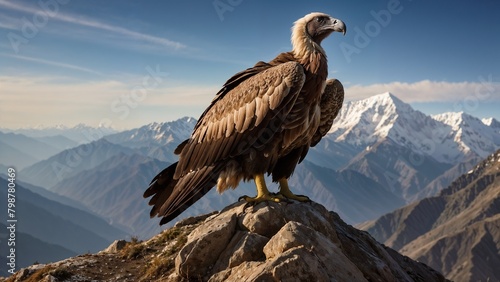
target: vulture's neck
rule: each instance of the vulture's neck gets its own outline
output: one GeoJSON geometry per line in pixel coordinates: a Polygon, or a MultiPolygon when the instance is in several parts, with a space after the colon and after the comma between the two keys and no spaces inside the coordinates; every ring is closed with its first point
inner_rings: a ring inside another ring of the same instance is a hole
{"type": "Polygon", "coordinates": [[[307,35],[305,31],[299,32],[295,29],[292,34],[292,39],[293,53],[295,58],[304,66],[306,70],[316,73],[322,69],[326,67],[327,60],[325,52],[323,48],[319,44],[315,42],[307,35]]]}

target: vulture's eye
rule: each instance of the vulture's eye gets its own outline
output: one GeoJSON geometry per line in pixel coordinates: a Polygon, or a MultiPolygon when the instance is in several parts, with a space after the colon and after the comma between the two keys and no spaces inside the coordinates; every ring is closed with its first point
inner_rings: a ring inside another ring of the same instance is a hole
{"type": "Polygon", "coordinates": [[[323,17],[317,17],[316,20],[317,22],[322,23],[323,22],[325,18],[323,17]]]}

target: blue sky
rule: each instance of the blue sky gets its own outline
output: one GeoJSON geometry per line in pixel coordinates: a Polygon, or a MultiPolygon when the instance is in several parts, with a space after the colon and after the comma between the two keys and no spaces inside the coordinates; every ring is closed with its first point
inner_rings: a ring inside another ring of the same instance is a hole
{"type": "Polygon", "coordinates": [[[343,20],[348,28],[346,36],[337,33],[324,40],[323,46],[328,55],[330,76],[340,79],[346,88],[346,100],[356,100],[389,91],[415,108],[429,114],[451,111],[465,111],[475,116],[500,118],[500,21],[498,17],[500,2],[493,0],[469,1],[352,0],[326,1],[252,1],[248,0],[138,1],[59,0],[15,1],[0,0],[0,127],[18,128],[26,126],[85,123],[91,125],[102,123],[121,129],[136,127],[155,121],[168,121],[184,116],[198,117],[227,78],[261,60],[268,61],[281,52],[290,51],[290,29],[294,21],[310,12],[321,11],[343,20]]]}

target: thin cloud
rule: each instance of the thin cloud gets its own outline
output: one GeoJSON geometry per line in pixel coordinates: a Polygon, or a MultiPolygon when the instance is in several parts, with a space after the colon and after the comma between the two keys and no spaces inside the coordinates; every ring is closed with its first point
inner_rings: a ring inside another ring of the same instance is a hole
{"type": "MultiPolygon", "coordinates": [[[[16,30],[20,27],[22,23],[20,20],[7,15],[8,14],[0,13],[0,17],[2,20],[0,23],[0,27],[1,29],[16,30]]],[[[3,2],[0,2],[0,6],[2,3],[3,2]]]]}
{"type": "Polygon", "coordinates": [[[65,68],[80,71],[94,74],[101,75],[99,72],[86,68],[75,65],[69,64],[53,61],[47,60],[31,57],[19,55],[0,53],[0,56],[9,57],[19,59],[21,60],[34,62],[47,65],[65,68]]]}
{"type": "Polygon", "coordinates": [[[97,124],[104,119],[111,120],[114,126],[129,128],[131,124],[140,125],[150,119],[163,120],[173,119],[183,115],[199,115],[210,102],[218,91],[219,86],[207,85],[170,86],[166,81],[155,87],[144,90],[145,97],[134,98],[134,95],[140,95],[142,91],[140,87],[145,79],[141,76],[129,76],[122,81],[108,79],[92,81],[75,80],[68,77],[40,76],[0,76],[0,82],[1,96],[0,111],[3,115],[3,127],[14,128],[44,124],[75,124],[83,122],[89,124],[97,124]],[[139,85],[139,93],[135,90],[139,85]]]}
{"type": "Polygon", "coordinates": [[[500,83],[492,81],[492,76],[479,78],[474,82],[467,81],[461,82],[436,81],[424,80],[412,83],[400,82],[394,82],[382,84],[362,85],[353,85],[346,88],[346,99],[351,100],[355,100],[367,98],[376,94],[387,92],[391,92],[399,98],[408,103],[419,102],[443,102],[458,101],[470,99],[483,100],[500,100],[500,83]]]}
{"type": "Polygon", "coordinates": [[[144,102],[145,105],[156,106],[182,106],[189,107],[204,108],[210,104],[216,93],[220,90],[220,86],[214,85],[195,85],[191,86],[185,86],[165,87],[149,90],[148,97],[144,102]]]}
{"type": "MultiPolygon", "coordinates": [[[[94,28],[119,34],[141,41],[145,41],[177,50],[186,48],[187,46],[179,42],[170,40],[165,38],[159,37],[138,32],[117,26],[107,24],[93,19],[85,18],[78,18],[69,14],[65,14],[59,11],[54,17],[54,19],[65,22],[82,26],[94,28]]],[[[24,6],[11,1],[0,0],[0,6],[27,13],[35,14],[41,11],[41,9],[37,9],[29,6],[24,6]]]]}

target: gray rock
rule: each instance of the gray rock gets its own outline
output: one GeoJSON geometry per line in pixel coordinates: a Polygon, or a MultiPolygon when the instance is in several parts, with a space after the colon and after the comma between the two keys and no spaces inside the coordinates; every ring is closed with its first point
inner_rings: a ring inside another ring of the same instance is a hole
{"type": "Polygon", "coordinates": [[[124,240],[116,240],[111,244],[106,248],[106,249],[99,252],[100,253],[107,253],[111,254],[113,253],[117,253],[123,249],[126,245],[127,242],[124,240]]]}
{"type": "Polygon", "coordinates": [[[276,280],[286,279],[292,272],[309,281],[329,281],[333,280],[344,281],[366,281],[362,273],[342,252],[339,246],[334,243],[321,233],[297,222],[292,221],[288,223],[265,245],[263,250],[267,259],[274,259],[269,264],[273,266],[271,269],[276,280]]]}
{"type": "Polygon", "coordinates": [[[270,238],[280,230],[283,225],[287,222],[285,218],[285,210],[282,206],[264,202],[256,205],[248,207],[243,215],[240,219],[240,224],[243,229],[247,229],[251,232],[270,238]]]}
{"type": "Polygon", "coordinates": [[[201,278],[208,274],[215,263],[230,241],[235,232],[237,218],[235,213],[226,212],[218,215],[198,227],[188,236],[188,240],[186,244],[181,250],[175,260],[175,267],[176,271],[180,276],[188,278],[201,278]]]}
{"type": "Polygon", "coordinates": [[[237,266],[246,261],[255,261],[264,260],[265,258],[263,250],[264,245],[270,240],[266,237],[262,236],[258,234],[245,231],[237,231],[229,244],[222,253],[213,269],[214,273],[221,271],[227,268],[231,268],[237,266]]]}

